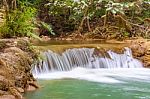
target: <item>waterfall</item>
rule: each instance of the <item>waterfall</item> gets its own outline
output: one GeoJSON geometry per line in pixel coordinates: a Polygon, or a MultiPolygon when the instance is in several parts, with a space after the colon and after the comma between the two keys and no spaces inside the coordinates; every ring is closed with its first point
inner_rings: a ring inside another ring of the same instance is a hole
{"type": "Polygon", "coordinates": [[[143,67],[142,63],[136,59],[134,58],[133,58],[131,49],[130,49],[126,47],[125,46],[125,50],[123,54],[118,54],[110,50],[106,52],[108,53],[109,57],[104,56],[104,57],[94,54],[94,48],[75,48],[66,50],[65,52],[60,55],[49,50],[43,53],[45,59],[40,62],[39,62],[35,64],[34,65],[32,69],[32,73],[34,74],[45,73],[56,71],[67,71],[72,70],[72,69],[77,67],[90,68],[96,68],[94,69],[103,68],[138,68],[143,67]]]}

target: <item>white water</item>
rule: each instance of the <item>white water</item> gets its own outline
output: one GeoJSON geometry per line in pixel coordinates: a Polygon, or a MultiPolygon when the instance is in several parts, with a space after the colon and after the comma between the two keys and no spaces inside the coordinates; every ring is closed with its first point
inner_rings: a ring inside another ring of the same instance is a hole
{"type": "MultiPolygon", "coordinates": [[[[38,64],[35,64],[34,68],[32,69],[32,73],[36,75],[43,73],[47,73],[57,71],[68,71],[78,67],[91,68],[110,68],[139,68],[143,67],[141,62],[136,59],[135,60],[132,56],[132,53],[130,49],[129,48],[125,48],[125,50],[123,54],[119,54],[115,53],[110,50],[106,53],[110,56],[110,58],[104,57],[103,55],[103,57],[99,55],[94,54],[94,48],[82,48],[78,49],[74,48],[75,49],[69,49],[65,51],[62,55],[60,55],[49,50],[49,51],[43,53],[46,59],[38,64]]],[[[103,53],[99,53],[97,54],[101,54],[103,53]]]]}
{"type": "Polygon", "coordinates": [[[38,64],[35,64],[34,69],[33,67],[32,72],[35,78],[42,79],[60,79],[67,78],[80,79],[92,81],[96,82],[111,83],[122,83],[126,82],[119,79],[128,79],[133,80],[131,79],[143,81],[149,81],[150,77],[150,70],[148,69],[142,68],[143,66],[141,62],[136,59],[133,58],[131,50],[129,48],[125,48],[125,50],[123,54],[119,54],[115,53],[110,50],[107,52],[110,58],[105,57],[101,57],[98,55],[94,54],[94,49],[86,48],[83,48],[79,49],[69,49],[65,51],[62,55],[57,54],[51,51],[44,52],[44,57],[45,55],[46,59],[38,64]]]}
{"type": "Polygon", "coordinates": [[[142,68],[126,68],[110,69],[89,69],[83,68],[77,67],[79,68],[76,68],[70,71],[66,71],[66,72],[64,71],[48,73],[38,74],[40,75],[36,75],[34,76],[38,79],[50,80],[55,79],[61,79],[68,78],[77,79],[86,80],[94,82],[109,83],[125,83],[124,79],[125,80],[132,80],[134,81],[138,80],[139,81],[150,82],[150,69],[142,68]]]}

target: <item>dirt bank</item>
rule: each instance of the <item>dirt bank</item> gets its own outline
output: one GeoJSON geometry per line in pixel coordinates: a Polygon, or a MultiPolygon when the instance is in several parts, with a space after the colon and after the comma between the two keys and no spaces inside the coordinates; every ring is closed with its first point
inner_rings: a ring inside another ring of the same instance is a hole
{"type": "Polygon", "coordinates": [[[34,89],[38,88],[37,84],[36,84],[35,80],[30,72],[31,68],[31,65],[34,60],[37,56],[35,55],[37,55],[34,50],[30,44],[28,40],[28,38],[24,38],[20,39],[0,39],[0,99],[22,99],[22,93],[26,92],[27,91],[36,90],[34,89]]]}

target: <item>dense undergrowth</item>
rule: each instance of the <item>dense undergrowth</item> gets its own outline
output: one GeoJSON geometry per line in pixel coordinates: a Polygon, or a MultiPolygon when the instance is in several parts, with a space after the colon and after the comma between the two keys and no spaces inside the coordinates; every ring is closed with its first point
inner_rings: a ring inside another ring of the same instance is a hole
{"type": "Polygon", "coordinates": [[[65,37],[86,39],[86,38],[99,39],[120,39],[132,37],[139,37],[150,38],[150,32],[149,28],[150,24],[150,0],[3,0],[3,3],[0,5],[3,5],[5,10],[5,16],[6,20],[0,30],[1,37],[18,37],[26,36],[38,38],[38,36],[47,35],[53,37],[65,37]]]}

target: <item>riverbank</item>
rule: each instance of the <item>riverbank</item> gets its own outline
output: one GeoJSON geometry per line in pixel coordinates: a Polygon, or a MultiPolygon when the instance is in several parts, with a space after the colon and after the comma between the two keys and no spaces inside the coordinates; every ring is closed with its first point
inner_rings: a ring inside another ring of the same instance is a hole
{"type": "Polygon", "coordinates": [[[28,38],[23,38],[19,39],[0,39],[0,99],[23,99],[22,94],[23,93],[27,91],[31,91],[36,89],[38,87],[36,83],[36,81],[33,76],[30,72],[31,68],[31,65],[36,58],[37,56],[36,52],[32,47],[29,42],[28,38]]]}

